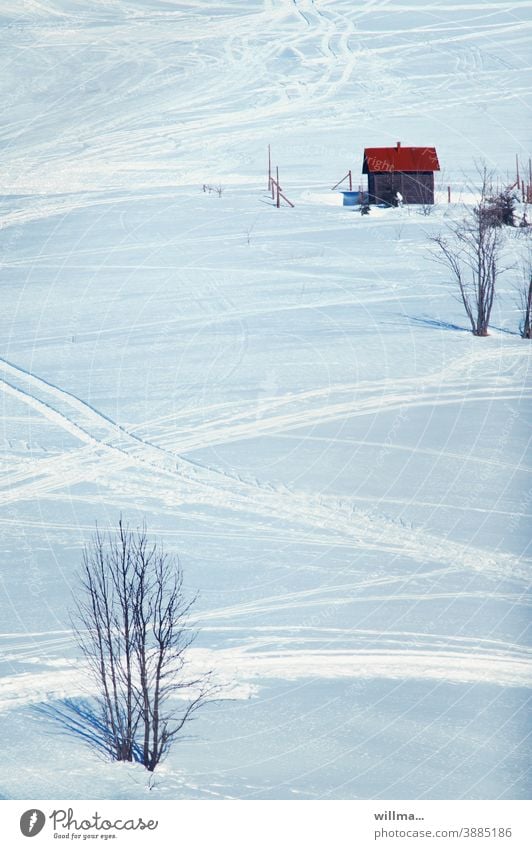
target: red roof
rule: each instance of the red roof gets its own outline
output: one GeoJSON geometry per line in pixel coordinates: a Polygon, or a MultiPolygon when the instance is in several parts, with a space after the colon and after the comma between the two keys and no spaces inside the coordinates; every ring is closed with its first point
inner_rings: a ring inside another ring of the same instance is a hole
{"type": "Polygon", "coordinates": [[[373,148],[365,148],[364,155],[363,173],[396,171],[407,172],[418,172],[439,171],[440,168],[436,151],[434,147],[403,147],[399,142],[395,147],[373,148]]]}

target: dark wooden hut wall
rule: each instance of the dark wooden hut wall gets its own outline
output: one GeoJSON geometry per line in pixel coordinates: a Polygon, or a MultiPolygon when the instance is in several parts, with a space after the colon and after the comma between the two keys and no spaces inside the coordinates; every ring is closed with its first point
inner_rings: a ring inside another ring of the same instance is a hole
{"type": "Polygon", "coordinates": [[[369,172],[368,177],[368,185],[369,203],[374,204],[383,203],[392,204],[398,191],[402,194],[404,202],[408,204],[434,204],[434,172],[411,172],[389,171],[386,172],[369,172]]]}

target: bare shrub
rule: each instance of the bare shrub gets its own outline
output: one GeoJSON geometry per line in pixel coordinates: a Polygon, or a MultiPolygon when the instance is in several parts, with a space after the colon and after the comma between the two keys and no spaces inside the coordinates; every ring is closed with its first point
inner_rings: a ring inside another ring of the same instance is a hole
{"type": "Polygon", "coordinates": [[[514,227],[515,223],[516,203],[517,199],[515,194],[511,189],[507,188],[493,194],[491,194],[482,200],[479,206],[479,213],[483,217],[486,224],[495,227],[509,226],[514,227]]]}
{"type": "Polygon", "coordinates": [[[204,193],[215,194],[219,197],[221,197],[224,191],[224,187],[220,184],[216,185],[204,184],[202,188],[204,193]]]}
{"type": "Polygon", "coordinates": [[[504,270],[501,261],[504,239],[500,226],[486,213],[491,183],[491,176],[484,167],[481,173],[482,181],[479,204],[467,212],[463,220],[448,225],[448,233],[429,237],[433,247],[431,254],[433,258],[448,269],[459,290],[459,296],[469,320],[473,334],[477,336],[487,336],[490,318],[495,296],[497,279],[504,270]]]}
{"type": "Polygon", "coordinates": [[[431,216],[435,209],[435,205],[431,203],[422,203],[418,204],[416,210],[418,214],[426,217],[431,216]]]}

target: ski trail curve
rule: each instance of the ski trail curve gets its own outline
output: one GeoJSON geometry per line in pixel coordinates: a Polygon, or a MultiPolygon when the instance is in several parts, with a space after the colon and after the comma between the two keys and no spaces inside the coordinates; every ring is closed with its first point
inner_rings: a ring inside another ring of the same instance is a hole
{"type": "MultiPolygon", "coordinates": [[[[425,532],[421,529],[410,529],[382,517],[373,517],[336,498],[305,493],[243,480],[196,464],[137,437],[74,395],[5,360],[0,360],[0,382],[4,391],[43,415],[50,422],[99,450],[109,452],[119,461],[119,467],[137,466],[153,470],[159,476],[162,487],[164,477],[180,484],[179,500],[282,521],[297,524],[295,529],[306,528],[330,535],[331,543],[350,541],[353,546],[403,555],[419,561],[451,564],[455,568],[484,572],[501,577],[525,581],[530,573],[526,563],[504,553],[488,552],[450,541],[425,532]]],[[[17,489],[13,492],[8,488],[1,493],[5,502],[17,497],[17,489]]],[[[84,480],[84,466],[77,463],[78,480],[84,480]]],[[[35,489],[31,486],[19,496],[34,497],[35,489]]]]}

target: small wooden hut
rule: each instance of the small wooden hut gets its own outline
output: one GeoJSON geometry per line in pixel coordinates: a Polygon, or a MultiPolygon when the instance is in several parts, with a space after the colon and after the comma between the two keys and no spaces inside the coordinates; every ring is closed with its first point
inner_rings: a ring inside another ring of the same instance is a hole
{"type": "Polygon", "coordinates": [[[398,191],[402,196],[404,204],[434,204],[434,172],[441,170],[435,148],[431,147],[403,147],[399,141],[395,147],[369,148],[364,149],[363,173],[368,175],[368,189],[369,203],[395,205],[398,191]]]}

